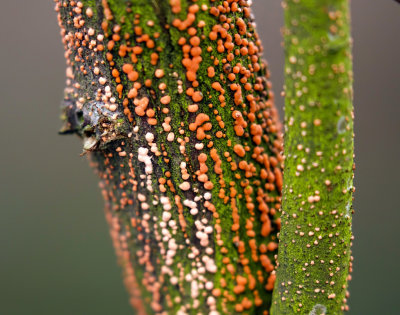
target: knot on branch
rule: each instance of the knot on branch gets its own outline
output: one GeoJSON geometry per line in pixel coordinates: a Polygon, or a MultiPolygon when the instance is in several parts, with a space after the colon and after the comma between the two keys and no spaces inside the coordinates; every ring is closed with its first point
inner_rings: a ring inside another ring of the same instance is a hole
{"type": "Polygon", "coordinates": [[[115,104],[109,104],[97,101],[90,101],[83,104],[79,104],[67,99],[62,102],[62,120],[64,121],[64,125],[60,131],[61,134],[67,134],[74,133],[83,138],[83,154],[89,151],[100,150],[105,149],[107,144],[116,140],[126,138],[128,137],[129,129],[128,124],[122,112],[118,110],[118,106],[115,104]]]}

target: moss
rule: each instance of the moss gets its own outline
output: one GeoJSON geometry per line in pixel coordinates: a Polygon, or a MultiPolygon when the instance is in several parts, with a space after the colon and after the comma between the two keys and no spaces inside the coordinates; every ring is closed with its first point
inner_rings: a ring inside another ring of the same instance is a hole
{"type": "Polygon", "coordinates": [[[279,247],[277,277],[275,287],[272,314],[339,314],[346,310],[346,291],[351,263],[350,259],[351,229],[351,208],[353,188],[353,139],[352,72],[348,0],[300,1],[290,0],[285,2],[285,90],[285,165],[280,240],[279,247]]]}

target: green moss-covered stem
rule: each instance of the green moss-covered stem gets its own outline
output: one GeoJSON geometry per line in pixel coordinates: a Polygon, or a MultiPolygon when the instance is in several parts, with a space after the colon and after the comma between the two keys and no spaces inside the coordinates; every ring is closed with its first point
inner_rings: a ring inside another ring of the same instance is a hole
{"type": "Polygon", "coordinates": [[[353,182],[353,138],[352,71],[349,7],[348,0],[289,0],[284,3],[285,24],[284,35],[286,56],[285,65],[286,98],[285,103],[285,164],[281,221],[282,225],[279,240],[278,264],[272,310],[272,315],[287,314],[341,314],[346,308],[346,291],[351,265],[351,225],[353,182]]]}
{"type": "Polygon", "coordinates": [[[275,276],[273,272],[280,221],[277,215],[281,200],[282,166],[280,126],[267,79],[267,67],[261,60],[261,44],[255,31],[248,0],[221,0],[55,0],[67,62],[67,84],[63,105],[64,133],[77,133],[84,141],[84,150],[101,179],[100,185],[106,204],[106,216],[133,306],[139,314],[267,314],[270,307],[275,276]]]}

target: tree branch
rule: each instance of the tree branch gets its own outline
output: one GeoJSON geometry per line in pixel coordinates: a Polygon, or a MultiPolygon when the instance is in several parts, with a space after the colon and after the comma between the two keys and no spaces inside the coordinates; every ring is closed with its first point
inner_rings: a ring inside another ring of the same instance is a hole
{"type": "Polygon", "coordinates": [[[285,113],[285,165],[282,210],[282,228],[279,238],[279,247],[277,277],[275,285],[272,314],[339,314],[346,309],[346,291],[351,265],[351,208],[353,188],[353,123],[352,100],[352,74],[349,5],[347,0],[289,0],[284,3],[285,17],[285,26],[284,35],[286,55],[285,64],[286,88],[285,113]]]}
{"type": "Polygon", "coordinates": [[[230,314],[243,311],[249,314],[268,314],[274,280],[274,256],[277,245],[276,236],[280,223],[276,213],[280,206],[282,146],[277,115],[270,86],[266,79],[267,67],[260,59],[261,49],[247,1],[181,0],[160,1],[150,0],[87,0],[77,1],[55,0],[67,62],[67,84],[63,106],[65,125],[62,132],[74,132],[84,139],[83,148],[101,179],[100,185],[106,204],[106,216],[119,260],[124,270],[125,282],[131,297],[131,303],[139,314],[230,314]]]}

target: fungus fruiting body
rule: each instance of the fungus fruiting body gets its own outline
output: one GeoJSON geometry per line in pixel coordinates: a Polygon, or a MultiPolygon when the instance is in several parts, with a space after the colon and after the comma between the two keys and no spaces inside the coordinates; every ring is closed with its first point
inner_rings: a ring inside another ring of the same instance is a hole
{"type": "Polygon", "coordinates": [[[218,1],[200,0],[196,1],[176,0],[165,1],[115,0],[89,1],[55,0],[67,64],[67,83],[63,108],[65,121],[64,131],[74,132],[86,139],[84,148],[91,163],[100,176],[100,187],[106,203],[106,216],[115,248],[124,272],[124,280],[134,308],[141,314],[268,314],[275,277],[274,264],[280,220],[277,216],[281,201],[282,175],[282,141],[278,119],[269,82],[267,66],[260,58],[262,50],[247,0],[218,1]]]}

